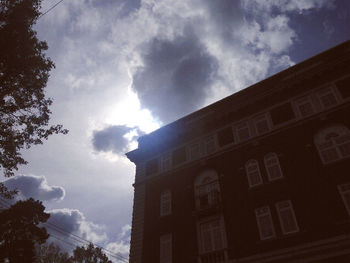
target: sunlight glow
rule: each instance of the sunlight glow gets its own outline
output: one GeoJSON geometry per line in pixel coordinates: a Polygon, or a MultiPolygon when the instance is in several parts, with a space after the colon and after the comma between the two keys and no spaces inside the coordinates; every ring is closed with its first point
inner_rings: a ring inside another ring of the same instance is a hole
{"type": "Polygon", "coordinates": [[[130,88],[128,88],[128,93],[125,99],[112,106],[107,108],[106,118],[103,122],[110,125],[125,125],[131,127],[138,127],[142,132],[149,133],[159,128],[161,124],[161,122],[155,119],[152,115],[150,111],[146,109],[142,109],[138,98],[136,93],[132,92],[130,88]]]}

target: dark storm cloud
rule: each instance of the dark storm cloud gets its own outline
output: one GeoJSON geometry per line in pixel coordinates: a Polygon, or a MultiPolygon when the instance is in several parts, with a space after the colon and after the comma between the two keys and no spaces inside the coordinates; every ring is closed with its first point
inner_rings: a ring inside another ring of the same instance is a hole
{"type": "Polygon", "coordinates": [[[4,182],[5,186],[11,190],[14,189],[19,189],[19,197],[26,199],[30,197],[44,201],[59,200],[63,199],[65,195],[65,192],[64,188],[57,186],[52,186],[48,185],[46,178],[44,176],[24,175],[19,175],[9,179],[4,182]]]}
{"type": "Polygon", "coordinates": [[[203,102],[212,83],[215,78],[217,72],[218,64],[216,59],[210,55],[192,32],[188,32],[183,36],[175,37],[174,40],[167,40],[155,38],[144,46],[143,55],[142,55],[144,66],[137,69],[133,77],[133,89],[137,93],[143,107],[148,109],[163,122],[167,122],[172,121],[199,108],[203,102]]]}
{"type": "Polygon", "coordinates": [[[106,128],[102,130],[94,131],[92,140],[93,146],[95,150],[100,151],[106,152],[111,151],[116,154],[124,154],[128,149],[131,140],[137,137],[141,133],[137,128],[133,128],[122,125],[114,125],[106,128]],[[135,131],[136,133],[130,140],[124,136],[131,131],[135,131]]]}
{"type": "Polygon", "coordinates": [[[50,215],[49,222],[56,225],[64,230],[69,233],[78,233],[80,228],[81,223],[84,219],[84,217],[82,213],[78,210],[74,209],[56,209],[58,210],[54,210],[50,211],[50,215]]]}

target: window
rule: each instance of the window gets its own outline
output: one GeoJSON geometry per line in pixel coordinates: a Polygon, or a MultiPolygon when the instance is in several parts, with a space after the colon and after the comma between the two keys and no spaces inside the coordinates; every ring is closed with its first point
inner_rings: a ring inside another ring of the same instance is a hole
{"type": "Polygon", "coordinates": [[[306,117],[313,114],[314,112],[314,107],[309,96],[307,96],[295,101],[295,105],[297,109],[300,116],[301,117],[306,117]]]}
{"type": "Polygon", "coordinates": [[[171,169],[171,153],[167,153],[163,155],[161,161],[162,171],[167,171],[171,169]]]}
{"type": "Polygon", "coordinates": [[[203,172],[196,178],[195,183],[195,193],[196,205],[197,209],[204,209],[209,208],[218,204],[219,204],[220,200],[220,185],[219,185],[217,173],[213,170],[208,170],[203,172]]]}
{"type": "Polygon", "coordinates": [[[275,108],[270,111],[272,121],[274,125],[278,125],[284,122],[286,122],[295,118],[295,115],[291,106],[291,103],[288,102],[275,108]]]}
{"type": "Polygon", "coordinates": [[[157,158],[151,160],[146,163],[146,175],[150,175],[158,173],[159,169],[158,160],[157,158]]]}
{"type": "Polygon", "coordinates": [[[170,234],[167,234],[160,236],[160,263],[172,263],[172,235],[170,234]]]}
{"type": "Polygon", "coordinates": [[[186,161],[186,149],[185,147],[181,147],[181,148],[174,150],[172,156],[172,162],[174,166],[176,166],[186,161]]]}
{"type": "Polygon", "coordinates": [[[345,77],[347,78],[337,81],[336,84],[337,86],[339,91],[343,98],[347,98],[350,97],[350,76],[345,77]]]}
{"type": "Polygon", "coordinates": [[[205,146],[206,154],[210,154],[216,151],[216,147],[215,140],[214,136],[209,136],[211,137],[207,137],[204,141],[205,146]]]}
{"type": "Polygon", "coordinates": [[[231,126],[226,128],[225,128],[221,130],[217,133],[219,146],[222,147],[228,144],[230,144],[234,142],[233,131],[231,126]]]}
{"type": "Polygon", "coordinates": [[[199,224],[200,234],[201,251],[202,253],[206,253],[220,250],[224,248],[224,231],[223,226],[220,219],[204,222],[199,224]]]}
{"type": "Polygon", "coordinates": [[[264,158],[264,162],[268,177],[270,181],[272,181],[283,177],[278,157],[275,153],[268,153],[264,158]]]}
{"type": "Polygon", "coordinates": [[[161,192],[160,199],[160,216],[163,216],[170,215],[172,211],[171,190],[165,190],[161,192]]]}
{"type": "Polygon", "coordinates": [[[191,160],[195,160],[201,157],[202,153],[201,148],[201,146],[199,142],[198,142],[196,143],[195,143],[191,145],[190,144],[189,150],[190,158],[191,160]]]}
{"type": "Polygon", "coordinates": [[[284,201],[276,203],[276,207],[278,215],[281,225],[282,232],[283,234],[287,234],[294,233],[299,231],[299,229],[294,212],[292,204],[290,200],[286,200],[288,201],[284,201]]]}
{"type": "Polygon", "coordinates": [[[330,88],[326,88],[328,89],[324,89],[317,92],[318,97],[323,108],[328,108],[337,104],[337,100],[335,95],[332,89],[330,88]]]}
{"type": "Polygon", "coordinates": [[[237,130],[237,134],[240,141],[244,141],[249,139],[251,137],[250,132],[250,130],[247,122],[243,122],[243,123],[238,124],[236,128],[237,130]]]}
{"type": "Polygon", "coordinates": [[[260,172],[259,165],[257,160],[249,160],[245,165],[246,172],[248,181],[250,187],[256,186],[262,184],[262,180],[260,172]]]}
{"type": "Polygon", "coordinates": [[[262,115],[260,116],[255,118],[254,121],[256,130],[258,134],[263,134],[269,131],[270,129],[268,119],[266,115],[262,115]]]}
{"type": "Polygon", "coordinates": [[[341,196],[346,209],[350,217],[350,183],[348,183],[346,184],[338,185],[338,189],[341,196]]]}
{"type": "Polygon", "coordinates": [[[269,206],[265,206],[257,209],[255,211],[256,218],[259,231],[260,239],[263,240],[270,239],[275,237],[275,231],[269,206]]]}
{"type": "Polygon", "coordinates": [[[348,128],[342,125],[334,125],[323,129],[316,134],[314,138],[314,142],[317,148],[323,163],[326,164],[336,161],[343,158],[350,157],[350,133],[348,128]]]}

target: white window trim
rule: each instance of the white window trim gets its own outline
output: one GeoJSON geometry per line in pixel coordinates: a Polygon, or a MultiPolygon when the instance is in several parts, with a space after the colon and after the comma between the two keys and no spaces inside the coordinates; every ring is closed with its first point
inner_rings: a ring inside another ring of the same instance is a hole
{"type": "Polygon", "coordinates": [[[269,181],[273,181],[278,180],[284,177],[282,171],[280,164],[280,162],[277,154],[275,153],[269,153],[264,156],[264,163],[265,167],[268,177],[269,181]],[[276,160],[278,162],[274,165],[278,166],[279,172],[280,172],[280,176],[276,178],[271,178],[271,175],[268,168],[269,167],[273,166],[267,164],[267,158],[268,160],[269,156],[273,156],[276,160]]]}
{"type": "Polygon", "coordinates": [[[286,235],[299,232],[300,231],[298,223],[296,219],[296,218],[293,206],[291,201],[289,200],[285,200],[280,202],[279,202],[275,204],[281,227],[281,229],[283,234],[286,235]],[[292,231],[289,231],[289,232],[285,230],[284,222],[282,220],[281,215],[281,211],[286,210],[288,210],[288,208],[291,212],[293,221],[294,221],[296,226],[296,230],[292,231]],[[288,203],[288,207],[284,208],[281,208],[278,206],[284,203],[288,203]]]}
{"type": "Polygon", "coordinates": [[[350,216],[350,203],[348,203],[344,196],[344,194],[349,193],[350,193],[350,181],[349,183],[343,184],[337,186],[338,188],[339,193],[342,199],[344,205],[349,216],[350,216]],[[342,188],[349,188],[347,189],[343,190],[345,189],[342,188]]]}
{"type": "Polygon", "coordinates": [[[293,106],[294,106],[297,117],[303,119],[301,118],[306,118],[313,115],[318,112],[317,111],[315,105],[315,104],[311,95],[308,95],[301,97],[293,101],[293,106]],[[300,106],[305,103],[303,102],[307,102],[311,104],[312,109],[312,113],[310,113],[306,115],[302,115],[301,111],[300,110],[300,106]]]}
{"type": "MultiPolygon", "coordinates": [[[[200,210],[201,209],[202,209],[200,201],[200,197],[201,197],[199,190],[199,189],[207,184],[210,189],[210,185],[215,184],[216,184],[219,195],[221,191],[219,182],[218,177],[219,179],[217,172],[214,170],[205,170],[195,178],[194,184],[195,192],[194,196],[195,200],[196,209],[200,210]],[[203,180],[207,178],[210,178],[211,181],[203,184],[203,180]]],[[[207,191],[206,193],[208,197],[208,207],[214,206],[218,204],[219,203],[212,203],[212,194],[214,194],[210,191],[207,191]]],[[[217,201],[220,202],[220,199],[217,201]]]]}
{"type": "Polygon", "coordinates": [[[315,135],[314,140],[314,144],[315,144],[319,154],[321,160],[324,165],[329,164],[344,159],[349,158],[350,156],[344,156],[339,147],[350,142],[346,141],[342,143],[339,143],[335,140],[338,138],[330,138],[330,146],[326,147],[324,147],[325,143],[328,143],[321,137],[325,137],[328,134],[332,132],[337,133],[341,136],[350,136],[350,132],[348,128],[346,126],[339,124],[331,126],[330,126],[321,130],[315,135]],[[336,151],[338,158],[333,160],[328,161],[324,159],[323,152],[331,150],[332,148],[336,151]]]}
{"type": "Polygon", "coordinates": [[[250,188],[258,186],[262,184],[263,184],[263,182],[260,169],[259,162],[255,159],[249,159],[245,164],[245,170],[248,182],[250,188]],[[259,183],[255,184],[253,184],[251,180],[249,171],[248,170],[249,163],[253,163],[252,162],[256,163],[258,175],[259,181],[259,183]]]}
{"type": "Polygon", "coordinates": [[[256,220],[258,228],[260,239],[261,240],[268,240],[276,238],[276,233],[274,224],[271,213],[270,208],[269,206],[265,206],[257,208],[256,207],[255,212],[256,220]],[[272,227],[272,232],[273,232],[271,236],[265,237],[263,236],[262,231],[262,227],[260,223],[259,217],[266,216],[264,215],[268,215],[269,217],[270,222],[272,227]],[[257,211],[262,209],[267,209],[267,212],[263,214],[259,213],[259,211],[257,211]]]}
{"type": "Polygon", "coordinates": [[[339,99],[333,87],[333,85],[329,85],[326,87],[324,87],[315,91],[316,96],[318,100],[319,104],[321,108],[321,110],[323,110],[331,108],[339,104],[339,99]],[[336,101],[336,103],[334,105],[326,106],[322,104],[321,98],[322,94],[326,94],[327,93],[332,93],[336,101]]]}
{"type": "Polygon", "coordinates": [[[201,224],[208,223],[214,221],[219,221],[222,235],[222,238],[223,248],[219,250],[227,249],[227,241],[225,225],[223,216],[221,215],[219,216],[217,216],[206,218],[203,220],[197,221],[197,242],[199,250],[199,254],[201,255],[204,254],[209,253],[211,252],[205,252],[203,248],[203,244],[201,234],[202,236],[201,229],[201,224]]]}

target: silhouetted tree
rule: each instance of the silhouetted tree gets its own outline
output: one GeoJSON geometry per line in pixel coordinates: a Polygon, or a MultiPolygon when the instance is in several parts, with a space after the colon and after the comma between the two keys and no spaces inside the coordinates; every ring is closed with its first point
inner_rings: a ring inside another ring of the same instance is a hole
{"type": "Polygon", "coordinates": [[[38,247],[36,251],[36,255],[37,259],[36,259],[35,263],[70,263],[72,262],[70,258],[69,257],[68,253],[64,252],[62,252],[60,247],[53,243],[49,243],[51,244],[44,244],[38,247]]]}
{"type": "Polygon", "coordinates": [[[45,56],[44,52],[48,47],[45,41],[38,41],[37,34],[33,29],[33,27],[40,15],[41,0],[1,0],[0,3],[0,168],[6,177],[13,175],[13,170],[18,170],[18,165],[27,163],[20,154],[20,149],[27,148],[34,144],[42,144],[43,139],[47,139],[52,133],[61,133],[66,134],[68,131],[62,128],[62,125],[49,126],[49,120],[51,112],[49,107],[52,103],[51,98],[46,98],[44,92],[49,76],[49,72],[54,66],[53,62],[49,58],[45,56]]]}
{"type": "Polygon", "coordinates": [[[75,263],[113,263],[108,258],[102,251],[99,247],[94,247],[94,245],[90,243],[86,248],[82,246],[82,247],[77,246],[73,252],[73,257],[72,255],[71,260],[75,263]]]}
{"type": "Polygon", "coordinates": [[[0,262],[7,262],[4,260],[9,260],[10,263],[30,263],[34,262],[35,256],[35,244],[43,244],[49,236],[44,227],[38,227],[39,224],[47,221],[50,216],[49,214],[44,212],[45,208],[40,201],[36,201],[31,198],[25,201],[20,201],[0,213],[0,262]]]}

